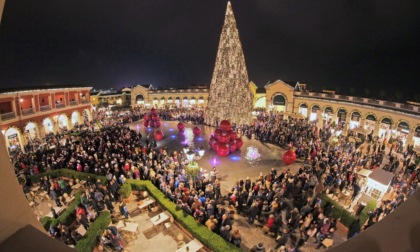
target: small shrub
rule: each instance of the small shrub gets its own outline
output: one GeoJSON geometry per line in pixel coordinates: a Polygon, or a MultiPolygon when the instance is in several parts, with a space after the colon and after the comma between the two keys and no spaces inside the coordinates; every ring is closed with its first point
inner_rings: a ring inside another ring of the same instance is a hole
{"type": "Polygon", "coordinates": [[[119,192],[118,190],[120,196],[123,198],[127,199],[131,195],[132,189],[130,184],[126,183],[124,184],[120,187],[119,192]]]}

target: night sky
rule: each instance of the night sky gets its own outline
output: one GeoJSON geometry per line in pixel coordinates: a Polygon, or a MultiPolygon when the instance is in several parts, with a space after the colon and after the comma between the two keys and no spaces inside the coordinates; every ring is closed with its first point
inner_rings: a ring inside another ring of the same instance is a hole
{"type": "MultiPolygon", "coordinates": [[[[19,86],[85,84],[98,88],[120,87],[138,84],[151,84],[156,87],[184,87],[192,85],[209,85],[211,79],[227,1],[211,0],[204,1],[192,0],[175,1],[151,0],[7,0],[0,29],[0,84],[2,88],[19,86]]],[[[351,94],[396,100],[400,98],[420,101],[420,1],[412,1],[306,0],[233,0],[232,3],[243,47],[250,79],[262,88],[267,82],[279,79],[307,83],[312,90],[331,89],[343,94],[351,94]]]]}

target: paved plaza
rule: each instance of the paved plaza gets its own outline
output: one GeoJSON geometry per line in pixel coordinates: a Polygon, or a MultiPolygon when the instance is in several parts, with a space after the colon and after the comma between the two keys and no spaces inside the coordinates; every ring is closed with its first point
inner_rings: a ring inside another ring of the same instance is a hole
{"type": "MultiPolygon", "coordinates": [[[[242,178],[250,177],[253,181],[257,179],[260,173],[264,175],[268,174],[272,167],[276,168],[280,173],[283,168],[289,168],[293,173],[297,171],[302,164],[299,159],[295,164],[287,166],[282,162],[282,156],[286,150],[272,144],[267,143],[263,144],[260,141],[242,136],[243,144],[242,148],[225,157],[220,157],[209,146],[208,141],[215,128],[203,125],[197,125],[202,129],[202,133],[199,137],[194,136],[192,130],[196,125],[189,123],[185,123],[185,129],[183,133],[176,128],[178,121],[164,121],[160,129],[165,133],[165,138],[157,143],[158,147],[167,147],[169,152],[174,151],[181,152],[185,143],[195,148],[204,147],[205,151],[204,156],[196,162],[204,169],[209,171],[214,165],[219,172],[218,178],[221,178],[222,192],[224,194],[231,190],[236,181],[242,178]],[[261,157],[260,161],[250,162],[245,158],[247,150],[251,146],[256,147],[261,157]]],[[[131,128],[140,132],[144,138],[150,135],[150,139],[153,139],[153,132],[158,129],[150,128],[146,128],[142,125],[142,121],[127,124],[131,128]]]]}
{"type": "MultiPolygon", "coordinates": [[[[197,161],[201,168],[209,171],[214,165],[219,172],[218,177],[220,178],[222,187],[222,194],[225,195],[230,192],[233,186],[239,179],[249,177],[252,181],[256,180],[261,173],[267,175],[273,166],[279,173],[283,168],[288,168],[294,173],[298,171],[302,164],[302,160],[298,160],[294,164],[287,166],[282,162],[282,156],[286,150],[275,145],[267,143],[261,143],[260,141],[242,136],[243,144],[242,148],[238,150],[226,157],[220,157],[208,146],[208,141],[215,128],[203,125],[198,125],[202,130],[202,134],[198,137],[193,135],[192,130],[196,125],[189,123],[185,123],[185,128],[184,132],[180,132],[177,128],[178,121],[164,121],[160,129],[164,132],[165,138],[157,143],[158,147],[167,147],[169,152],[174,151],[182,152],[183,147],[187,144],[194,148],[205,147],[205,153],[203,157],[197,161]],[[245,157],[249,146],[255,147],[261,156],[260,160],[253,162],[248,161],[245,157]]],[[[235,215],[234,228],[238,228],[242,237],[241,249],[248,252],[254,245],[260,242],[264,243],[267,249],[275,247],[275,239],[265,234],[261,227],[264,223],[249,225],[245,217],[239,215],[235,215]]],[[[134,123],[128,124],[129,127],[140,132],[144,137],[153,138],[154,128],[145,128],[140,121],[134,123]]],[[[345,241],[345,234],[343,230],[338,230],[335,235],[335,245],[345,241]]],[[[310,239],[300,251],[315,251],[315,243],[310,239]]]]}

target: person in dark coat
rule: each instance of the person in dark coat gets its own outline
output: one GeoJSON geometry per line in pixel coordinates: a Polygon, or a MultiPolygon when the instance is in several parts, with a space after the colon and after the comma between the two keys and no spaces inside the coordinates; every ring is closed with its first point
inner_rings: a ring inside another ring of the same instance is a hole
{"type": "Polygon", "coordinates": [[[347,239],[349,239],[355,236],[359,233],[360,229],[360,220],[359,218],[357,219],[350,225],[347,236],[347,239]]]}

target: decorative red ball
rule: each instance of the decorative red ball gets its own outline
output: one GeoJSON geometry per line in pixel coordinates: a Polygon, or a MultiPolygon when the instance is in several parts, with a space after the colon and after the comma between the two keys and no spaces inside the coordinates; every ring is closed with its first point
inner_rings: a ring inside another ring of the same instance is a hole
{"type": "Polygon", "coordinates": [[[158,119],[156,122],[155,120],[155,125],[153,125],[157,128],[161,127],[161,123],[158,119]]]}
{"type": "Polygon", "coordinates": [[[213,136],[214,134],[214,136],[217,140],[218,138],[222,133],[222,130],[218,128],[218,129],[215,130],[213,136]]]}
{"type": "Polygon", "coordinates": [[[154,108],[151,109],[151,113],[153,116],[153,114],[157,115],[157,110],[154,108]]]}
{"type": "Polygon", "coordinates": [[[230,138],[231,140],[235,140],[239,137],[237,137],[237,133],[234,131],[230,131],[230,138]]]}
{"type": "Polygon", "coordinates": [[[218,149],[219,144],[217,140],[214,140],[212,143],[212,149],[215,151],[219,150],[218,149]]]}
{"type": "Polygon", "coordinates": [[[292,150],[288,150],[288,151],[284,153],[283,158],[283,162],[287,165],[293,164],[296,160],[296,153],[292,150]]]}
{"type": "Polygon", "coordinates": [[[240,149],[242,147],[243,143],[242,139],[241,138],[237,138],[239,139],[236,139],[236,145],[237,149],[240,149]]]}
{"type": "Polygon", "coordinates": [[[225,156],[229,155],[230,147],[229,149],[229,144],[219,143],[218,146],[217,150],[217,154],[220,156],[225,156]]]}
{"type": "Polygon", "coordinates": [[[149,120],[149,115],[147,114],[146,113],[143,117],[144,120],[147,121],[149,120]]]}
{"type": "Polygon", "coordinates": [[[151,117],[152,120],[156,120],[159,119],[158,115],[156,114],[152,114],[151,117]]]}
{"type": "Polygon", "coordinates": [[[144,127],[148,127],[149,125],[148,119],[147,121],[146,119],[143,123],[144,127]]]}
{"type": "Polygon", "coordinates": [[[196,126],[193,128],[193,133],[195,136],[199,136],[200,135],[202,131],[200,127],[196,126]]]}
{"type": "Polygon", "coordinates": [[[155,127],[155,122],[152,120],[150,120],[149,125],[151,127],[155,127]]]}
{"type": "Polygon", "coordinates": [[[178,130],[180,131],[184,131],[185,127],[185,125],[181,122],[180,121],[177,125],[178,130]]]}
{"type": "Polygon", "coordinates": [[[156,141],[161,141],[164,137],[164,135],[162,131],[160,130],[159,130],[154,133],[154,137],[156,141]]]}
{"type": "Polygon", "coordinates": [[[225,131],[227,131],[231,130],[231,125],[230,121],[226,120],[222,120],[220,123],[220,128],[225,131]]]}
{"type": "Polygon", "coordinates": [[[226,132],[224,131],[218,136],[218,140],[220,143],[224,143],[224,144],[228,143],[230,139],[230,135],[226,132]]]}
{"type": "Polygon", "coordinates": [[[232,140],[229,142],[230,152],[231,153],[237,150],[237,145],[236,140],[232,140]]]}

